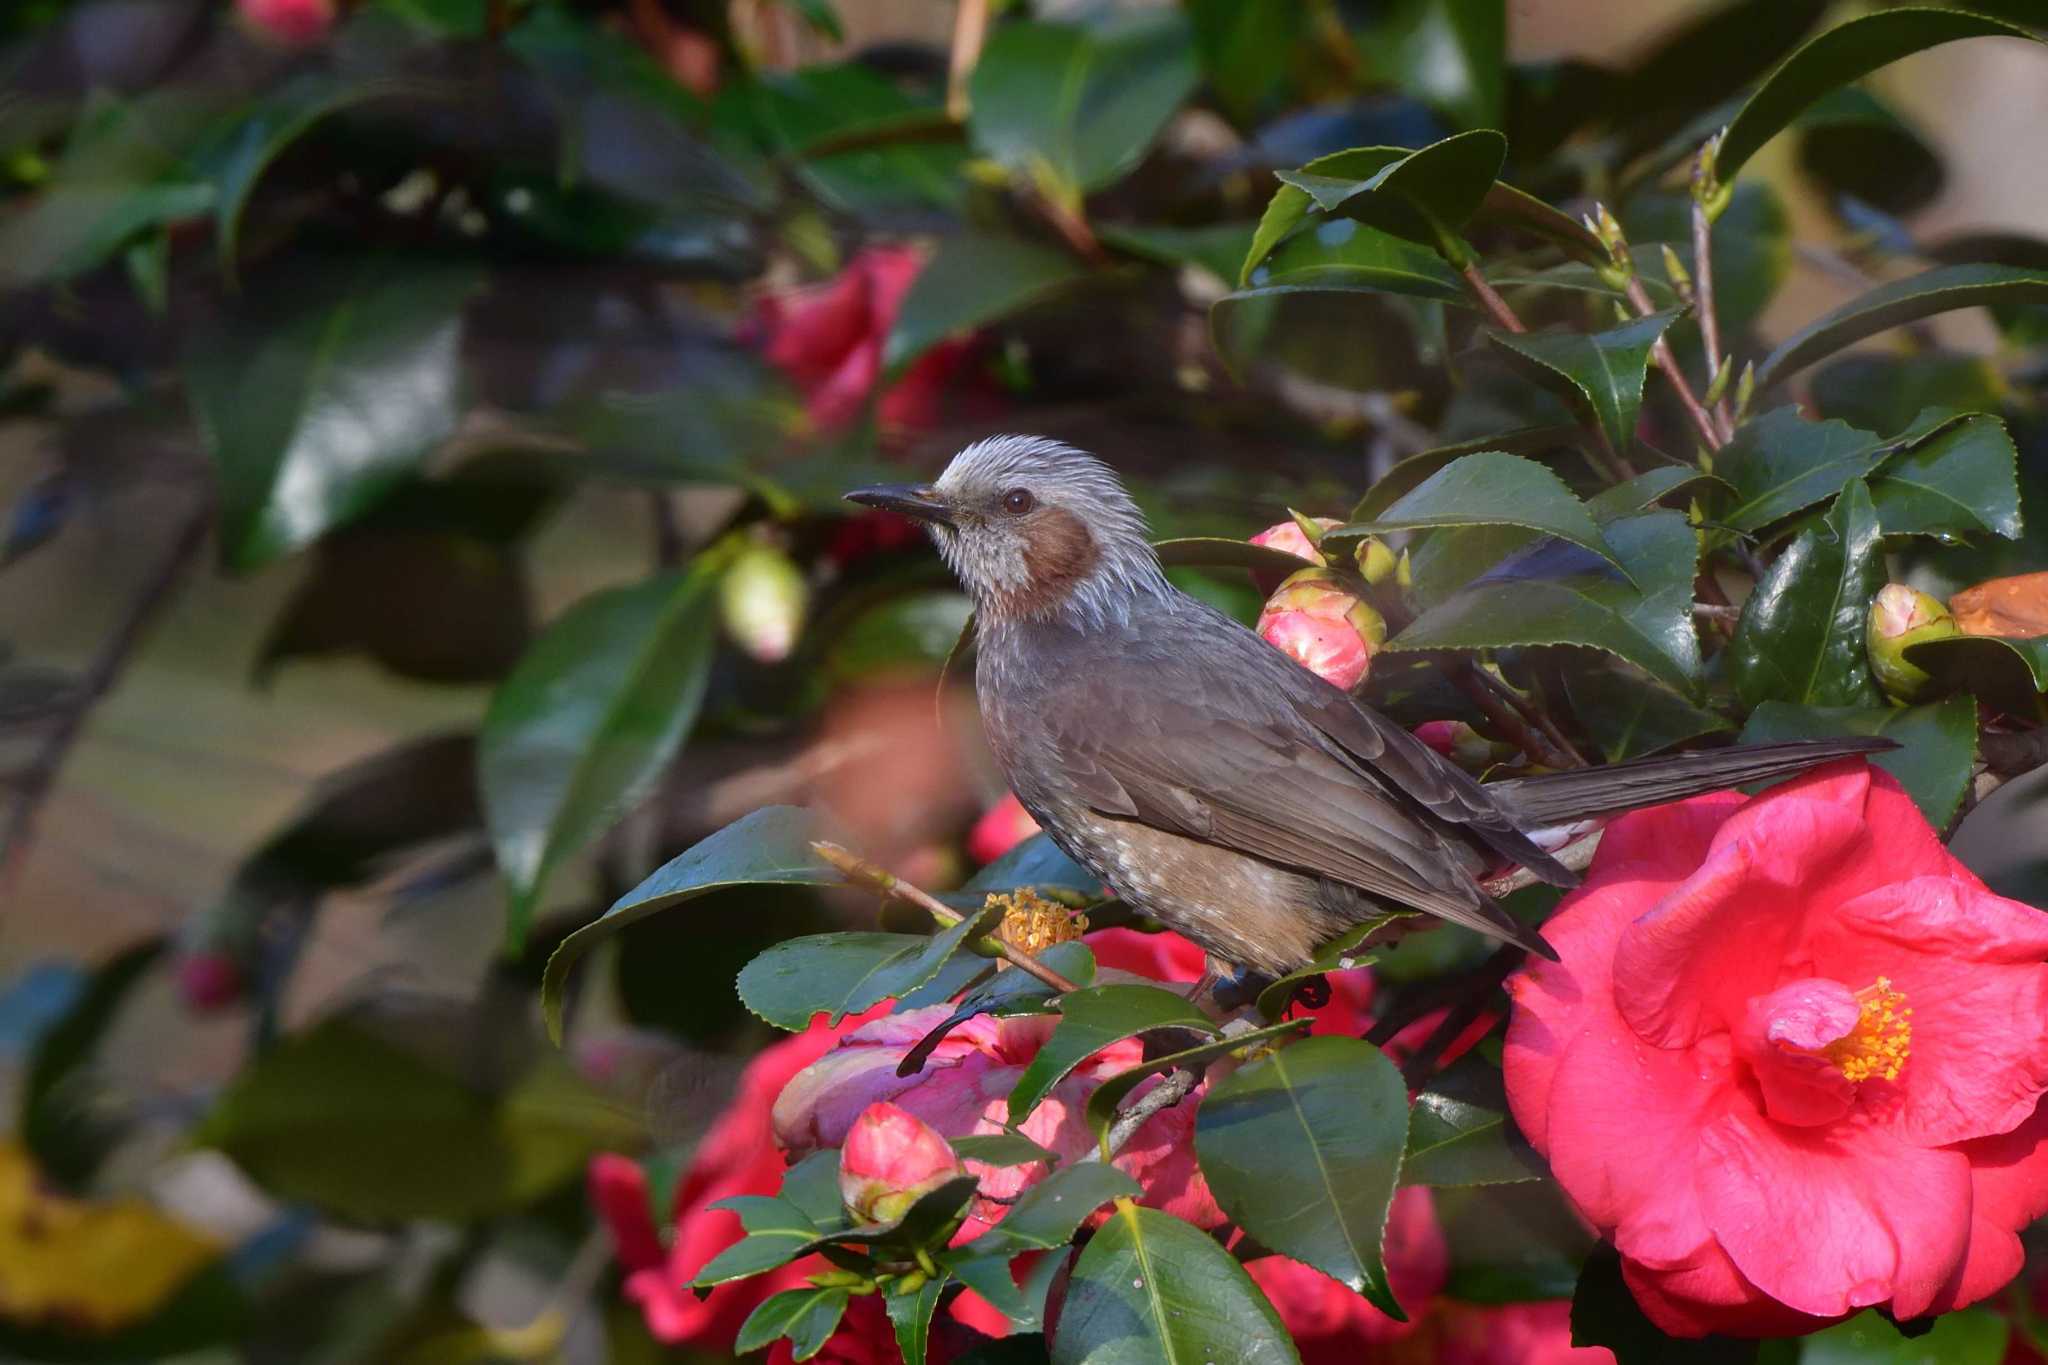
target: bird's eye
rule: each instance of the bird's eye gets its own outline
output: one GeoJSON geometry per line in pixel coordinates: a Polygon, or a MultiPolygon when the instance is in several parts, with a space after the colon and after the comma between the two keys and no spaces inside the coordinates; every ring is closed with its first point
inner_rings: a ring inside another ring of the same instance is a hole
{"type": "Polygon", "coordinates": [[[1007,492],[1002,496],[1002,506],[1007,513],[1014,515],[1021,515],[1029,512],[1035,506],[1035,499],[1031,492],[1021,487],[1007,492]]]}

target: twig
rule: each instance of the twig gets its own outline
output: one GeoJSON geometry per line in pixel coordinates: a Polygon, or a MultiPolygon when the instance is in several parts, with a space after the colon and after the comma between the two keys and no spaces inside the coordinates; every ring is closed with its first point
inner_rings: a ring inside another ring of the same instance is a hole
{"type": "MultiPolygon", "coordinates": [[[[1590,866],[1602,838],[1603,830],[1596,830],[1563,846],[1554,856],[1554,860],[1572,872],[1583,872],[1590,866]]],[[[1525,868],[1516,868],[1500,876],[1485,880],[1480,884],[1487,894],[1497,899],[1529,887],[1542,884],[1542,879],[1525,868]]]]}
{"type": "Polygon", "coordinates": [[[1527,329],[1500,294],[1485,279],[1476,262],[1468,260],[1459,271],[1470,290],[1484,309],[1501,328],[1514,333],[1524,333],[1527,329]]]}
{"type": "Polygon", "coordinates": [[[1526,951],[1513,945],[1504,945],[1493,953],[1467,981],[1463,991],[1420,1047],[1403,1062],[1401,1069],[1404,1080],[1411,1089],[1418,1088],[1430,1077],[1443,1053],[1464,1033],[1486,1008],[1503,983],[1522,962],[1526,951]]]}
{"type": "MultiPolygon", "coordinates": [[[[811,848],[850,880],[870,887],[886,895],[894,895],[924,909],[943,927],[956,926],[965,917],[920,888],[897,877],[880,866],[830,842],[813,841],[811,848]]],[[[1081,987],[1059,972],[997,938],[995,944],[1004,959],[1059,992],[1074,992],[1081,987]]]]}
{"type": "Polygon", "coordinates": [[[203,504],[190,509],[164,553],[103,644],[41,747],[15,780],[17,794],[4,831],[0,833],[0,903],[4,903],[26,857],[40,807],[49,794],[90,710],[117,682],[138,645],[168,604],[204,545],[210,521],[210,508],[203,504]]]}
{"type": "Polygon", "coordinates": [[[1490,722],[1511,742],[1515,743],[1532,761],[1546,768],[1559,769],[1586,766],[1584,759],[1559,732],[1547,716],[1498,683],[1468,658],[1455,658],[1445,665],[1452,682],[1487,715],[1490,722]]]}
{"type": "MultiPolygon", "coordinates": [[[[1711,221],[1701,192],[1710,152],[1704,147],[1694,169],[1695,193],[1691,210],[1694,274],[1695,309],[1701,331],[1706,369],[1710,376],[1719,375],[1722,363],[1722,349],[1715,301],[1710,249],[1711,221]]],[[[1733,422],[1724,393],[1715,404],[1713,414],[1722,442],[1733,438],[1733,422]]]]}
{"type": "MultiPolygon", "coordinates": [[[[1652,348],[1653,360],[1672,385],[1685,409],[1710,450],[1718,450],[1724,443],[1724,438],[1714,419],[1692,390],[1667,341],[1660,336],[1652,348]]],[[[1657,311],[1640,279],[1632,274],[1626,284],[1626,294],[1640,316],[1648,316],[1657,311]]]]}
{"type": "Polygon", "coordinates": [[[1144,1095],[1120,1110],[1099,1149],[1078,1159],[1083,1162],[1093,1159],[1113,1158],[1151,1117],[1177,1105],[1187,1098],[1201,1081],[1201,1068],[1177,1068],[1144,1095]]]}
{"type": "Polygon", "coordinates": [[[947,115],[957,121],[965,121],[970,107],[969,83],[980,56],[986,35],[989,13],[988,0],[958,0],[950,48],[946,105],[947,115]]]}
{"type": "Polygon", "coordinates": [[[656,489],[649,494],[654,533],[655,558],[659,568],[668,569],[679,566],[683,561],[685,549],[684,537],[671,496],[666,490],[656,489]]]}

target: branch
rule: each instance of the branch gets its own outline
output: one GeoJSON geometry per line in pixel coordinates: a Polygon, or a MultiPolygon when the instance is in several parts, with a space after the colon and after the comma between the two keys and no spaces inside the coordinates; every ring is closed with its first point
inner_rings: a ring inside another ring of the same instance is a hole
{"type": "MultiPolygon", "coordinates": [[[[918,887],[837,845],[826,841],[814,841],[810,847],[851,881],[910,902],[926,910],[941,927],[953,927],[965,917],[918,887]]],[[[1004,959],[1060,993],[1080,990],[1079,984],[998,938],[994,942],[1004,959]]]]}
{"type": "MultiPolygon", "coordinates": [[[[1653,360],[1672,385],[1691,419],[1710,450],[1718,450],[1724,443],[1724,438],[1714,419],[1692,390],[1667,341],[1661,336],[1653,346],[1653,360]]],[[[1657,311],[1638,277],[1631,274],[1626,285],[1627,296],[1640,316],[1647,316],[1657,311]]]]}
{"type": "MultiPolygon", "coordinates": [[[[1590,866],[1602,838],[1603,830],[1596,830],[1565,845],[1554,855],[1557,862],[1573,872],[1583,872],[1590,866]]],[[[1489,895],[1497,899],[1529,887],[1542,884],[1542,879],[1524,868],[1516,868],[1500,876],[1482,881],[1482,889],[1489,895]]]]}
{"type": "Polygon", "coordinates": [[[1555,769],[1587,766],[1584,759],[1556,728],[1549,717],[1500,684],[1468,658],[1458,658],[1445,665],[1452,682],[1483,711],[1500,733],[1540,766],[1555,769]]]}
{"type": "Polygon", "coordinates": [[[1187,1098],[1200,1082],[1202,1071],[1197,1068],[1177,1068],[1144,1095],[1120,1110],[1100,1148],[1080,1158],[1085,1161],[1113,1158],[1151,1117],[1177,1105],[1187,1098]]]}
{"type": "Polygon", "coordinates": [[[169,603],[205,543],[211,510],[204,502],[189,511],[160,559],[107,637],[45,741],[16,780],[17,796],[4,831],[0,831],[0,889],[11,887],[25,860],[39,809],[48,796],[90,710],[119,679],[136,648],[169,603]]]}
{"type": "Polygon", "coordinates": [[[958,0],[949,56],[946,112],[951,119],[963,123],[967,117],[970,104],[969,85],[972,74],[979,61],[987,30],[989,14],[989,0],[958,0]]]}
{"type": "MultiPolygon", "coordinates": [[[[1694,261],[1695,305],[1702,336],[1706,369],[1710,376],[1721,373],[1722,349],[1715,301],[1710,247],[1712,219],[1707,202],[1713,191],[1713,166],[1720,140],[1718,134],[1702,146],[1693,166],[1691,222],[1694,261]]],[[[1733,437],[1733,423],[1724,394],[1715,405],[1714,416],[1723,442],[1733,437]]]]}
{"type": "Polygon", "coordinates": [[[1527,329],[1503,298],[1485,279],[1476,262],[1468,259],[1459,270],[1471,292],[1498,326],[1513,333],[1524,333],[1527,329]]]}

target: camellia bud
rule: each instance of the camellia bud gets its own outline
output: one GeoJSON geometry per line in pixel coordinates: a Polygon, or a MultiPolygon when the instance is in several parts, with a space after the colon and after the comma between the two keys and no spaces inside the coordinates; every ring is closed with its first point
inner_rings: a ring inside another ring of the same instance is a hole
{"type": "Polygon", "coordinates": [[[1871,603],[1867,635],[1867,651],[1873,673],[1886,694],[1899,701],[1910,701],[1922,694],[1931,680],[1929,673],[1906,660],[1905,651],[1909,646],[1957,634],[1957,625],[1947,606],[1933,597],[1901,583],[1889,583],[1878,592],[1871,603]]]}
{"type": "MultiPolygon", "coordinates": [[[[1274,525],[1250,538],[1249,543],[1289,553],[1318,566],[1325,563],[1319,549],[1320,535],[1342,523],[1333,518],[1307,518],[1296,514],[1294,518],[1274,525]],[[1317,534],[1312,540],[1303,525],[1315,530],[1317,534]]],[[[1254,570],[1251,577],[1261,592],[1271,594],[1285,577],[1269,570],[1254,570]]]]}
{"type": "Polygon", "coordinates": [[[1386,637],[1385,621],[1376,610],[1356,596],[1339,576],[1326,569],[1305,569],[1287,578],[1268,600],[1256,626],[1259,635],[1295,661],[1337,687],[1349,690],[1365,680],[1374,654],[1386,637]]]}
{"type": "Polygon", "coordinates": [[[1472,771],[1482,771],[1512,756],[1513,747],[1490,740],[1464,721],[1440,720],[1425,723],[1416,727],[1413,733],[1423,742],[1460,766],[1472,771]]]}
{"type": "Polygon", "coordinates": [[[1355,552],[1355,558],[1361,574],[1370,585],[1378,586],[1396,578],[1403,563],[1382,540],[1374,535],[1359,543],[1355,552]]]}
{"type": "Polygon", "coordinates": [[[785,554],[767,545],[751,544],[739,553],[720,580],[720,605],[723,622],[731,637],[752,657],[763,662],[776,662],[788,656],[794,645],[806,611],[808,589],[801,571],[785,554]]]}
{"type": "Polygon", "coordinates": [[[243,19],[263,35],[277,42],[293,46],[309,44],[323,37],[336,21],[335,0],[237,0],[237,8],[243,19]]]}
{"type": "Polygon", "coordinates": [[[893,1223],[901,1218],[919,1198],[967,1172],[946,1139],[933,1128],[893,1103],[882,1101],[872,1104],[855,1119],[840,1152],[839,1183],[843,1203],[850,1217],[866,1225],[893,1223]]]}

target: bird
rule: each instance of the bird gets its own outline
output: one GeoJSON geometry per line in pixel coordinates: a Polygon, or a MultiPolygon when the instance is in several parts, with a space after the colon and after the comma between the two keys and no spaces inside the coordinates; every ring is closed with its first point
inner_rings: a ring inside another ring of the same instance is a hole
{"type": "Polygon", "coordinates": [[[1893,747],[1889,741],[1859,737],[1738,746],[1482,783],[1362,700],[1304,669],[1241,624],[1169,583],[1138,507],[1110,467],[1085,451],[1042,437],[1003,434],[965,446],[935,481],[857,488],[846,499],[920,520],[976,606],[976,693],[989,747],[1017,798],[1058,847],[1142,913],[1189,938],[1208,954],[1210,974],[1241,994],[1310,966],[1321,944],[1390,910],[1423,911],[1555,961],[1552,945],[1503,909],[1481,882],[1513,866],[1566,889],[1579,879],[1537,840],[1545,831],[1893,747]]]}

